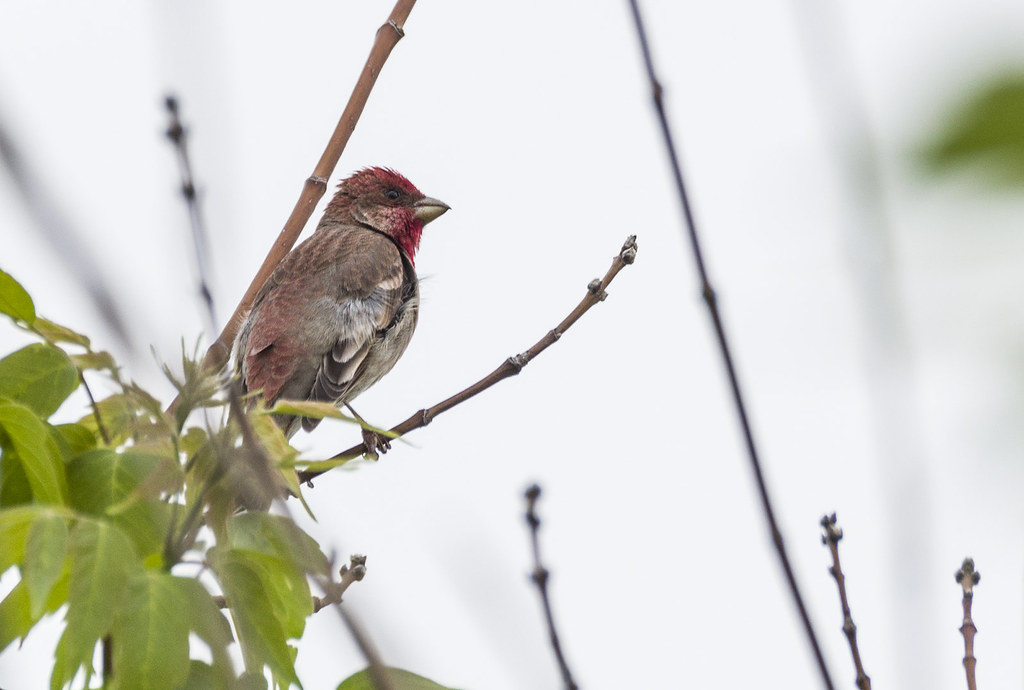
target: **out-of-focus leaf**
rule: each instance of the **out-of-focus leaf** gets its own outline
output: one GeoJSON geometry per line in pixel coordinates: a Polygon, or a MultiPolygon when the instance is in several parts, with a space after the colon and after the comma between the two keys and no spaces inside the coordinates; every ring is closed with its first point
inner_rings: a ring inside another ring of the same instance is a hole
{"type": "Polygon", "coordinates": [[[228,649],[233,640],[231,629],[227,619],[224,614],[214,602],[210,595],[196,579],[176,578],[180,580],[176,585],[179,591],[181,605],[189,611],[189,628],[209,646],[213,659],[213,668],[218,679],[226,683],[234,677],[234,672],[228,649]]]}
{"type": "MultiPolygon", "coordinates": [[[[399,668],[388,667],[384,669],[393,690],[451,690],[450,688],[438,684],[426,678],[399,668]]],[[[365,669],[345,679],[336,690],[376,690],[377,686],[373,681],[369,669],[365,669]]]]}
{"type": "Polygon", "coordinates": [[[16,584],[0,604],[0,652],[16,639],[24,638],[32,628],[35,622],[31,615],[28,589],[26,582],[22,580],[16,584]]]}
{"type": "Polygon", "coordinates": [[[191,427],[180,437],[180,446],[182,451],[190,458],[205,444],[208,438],[208,434],[204,429],[197,427],[191,427]]]}
{"type": "Polygon", "coordinates": [[[294,564],[308,573],[325,576],[329,574],[329,563],[316,541],[302,530],[289,518],[261,512],[246,512],[235,516],[228,524],[228,537],[231,547],[239,550],[255,552],[280,559],[285,562],[294,564]]]}
{"type": "Polygon", "coordinates": [[[70,423],[66,424],[56,425],[52,427],[66,447],[69,458],[73,458],[95,447],[96,445],[96,438],[91,430],[82,425],[70,423]]]}
{"type": "Polygon", "coordinates": [[[249,414],[249,419],[255,432],[271,459],[279,464],[286,464],[299,453],[291,447],[279,426],[269,416],[258,413],[249,414]]]}
{"type": "Polygon", "coordinates": [[[53,322],[43,317],[37,316],[33,325],[34,329],[48,340],[55,343],[70,343],[82,346],[86,348],[90,348],[90,340],[88,337],[62,325],[53,322]]]}
{"type": "Polygon", "coordinates": [[[316,519],[303,496],[297,474],[294,468],[297,459],[298,453],[288,442],[281,429],[270,416],[255,412],[251,412],[248,417],[257,436],[264,449],[275,466],[275,471],[280,474],[282,483],[292,495],[298,497],[308,515],[315,521],[316,519]]]}
{"type": "Polygon", "coordinates": [[[0,510],[0,574],[4,573],[10,567],[24,562],[26,545],[29,532],[34,521],[52,514],[48,506],[37,504],[27,504],[0,510]]]}
{"type": "Polygon", "coordinates": [[[279,400],[270,410],[261,409],[260,412],[264,414],[271,414],[294,415],[319,419],[328,418],[338,419],[356,424],[359,424],[358,420],[343,414],[331,403],[325,402],[290,400],[279,400]]]}
{"type": "Polygon", "coordinates": [[[189,612],[182,598],[184,593],[179,585],[185,580],[165,573],[153,572],[141,572],[130,578],[122,595],[123,603],[115,619],[111,637],[117,642],[113,645],[118,684],[122,687],[143,690],[178,687],[185,682],[189,671],[189,612]]]}
{"type": "Polygon", "coordinates": [[[138,576],[143,569],[127,535],[109,521],[101,520],[81,519],[71,531],[69,545],[71,565],[65,630],[58,643],[51,687],[61,687],[71,680],[83,665],[87,668],[87,676],[91,674],[93,653],[96,643],[111,631],[115,617],[123,601],[125,587],[130,577],[138,576]]]}
{"type": "MultiPolygon", "coordinates": [[[[110,439],[110,444],[116,446],[123,442],[131,436],[137,426],[136,422],[137,408],[129,396],[125,394],[114,394],[102,400],[97,403],[103,425],[110,439]]],[[[99,428],[94,414],[92,411],[81,419],[77,422],[84,427],[89,429],[99,437],[99,428]]]]}
{"type": "Polygon", "coordinates": [[[169,472],[177,472],[177,463],[166,463],[161,458],[137,452],[133,448],[120,453],[109,449],[97,449],[83,454],[68,465],[68,477],[70,500],[73,507],[82,512],[100,517],[108,517],[130,537],[137,552],[143,556],[160,552],[170,520],[170,506],[154,498],[164,484],[174,483],[175,479],[163,470],[169,464],[169,472]]]}
{"type": "MultiPolygon", "coordinates": [[[[0,504],[0,508],[7,508],[32,502],[32,492],[27,477],[20,461],[13,454],[12,450],[10,457],[0,457],[0,504]]],[[[0,456],[6,452],[0,442],[0,456]]]]}
{"type": "Polygon", "coordinates": [[[330,459],[328,460],[296,460],[295,465],[296,469],[299,469],[312,472],[324,472],[352,463],[354,459],[330,459]]]}
{"type": "Polygon", "coordinates": [[[228,684],[217,684],[213,672],[213,668],[208,664],[194,659],[189,662],[187,679],[183,685],[181,690],[227,690],[228,684]]]}
{"type": "Polygon", "coordinates": [[[31,325],[36,319],[34,305],[30,296],[15,279],[4,271],[0,270],[0,313],[6,314],[14,319],[23,321],[31,325]]]}
{"type": "Polygon", "coordinates": [[[117,370],[117,364],[113,357],[109,352],[103,351],[98,352],[88,351],[90,352],[69,355],[71,360],[75,366],[85,370],[91,369],[102,370],[117,370]]]}
{"type": "Polygon", "coordinates": [[[47,344],[35,343],[14,352],[0,360],[0,395],[26,406],[43,418],[49,418],[78,386],[79,382],[77,370],[64,352],[47,344]]]}
{"type": "MultiPolygon", "coordinates": [[[[20,638],[24,638],[42,616],[32,616],[29,598],[28,586],[24,580],[20,580],[0,603],[0,652],[4,649],[13,641],[20,638]]],[[[67,599],[67,591],[68,579],[66,571],[51,590],[42,615],[57,611],[67,599]]]]}
{"type": "Polygon", "coordinates": [[[4,437],[3,448],[4,462],[20,462],[35,500],[39,502],[64,504],[67,500],[67,486],[63,460],[48,426],[30,408],[0,397],[0,437],[4,437]]]}
{"type": "Polygon", "coordinates": [[[947,120],[941,130],[925,148],[924,163],[938,173],[968,166],[985,173],[995,182],[1017,186],[1024,183],[1024,73],[1007,73],[997,77],[975,91],[957,108],[957,112],[947,120]]]}
{"type": "Polygon", "coordinates": [[[23,580],[27,583],[31,607],[31,617],[35,620],[42,616],[52,589],[60,577],[65,566],[68,532],[67,523],[64,517],[52,514],[40,517],[34,521],[27,536],[22,574],[23,580]]]}
{"type": "Polygon", "coordinates": [[[182,342],[182,365],[183,377],[179,378],[166,364],[163,368],[165,375],[178,391],[177,405],[174,412],[176,429],[180,430],[184,425],[186,419],[193,410],[198,408],[222,405],[223,401],[216,399],[224,386],[224,377],[221,371],[212,371],[203,365],[197,353],[191,357],[187,355],[182,342]]]}

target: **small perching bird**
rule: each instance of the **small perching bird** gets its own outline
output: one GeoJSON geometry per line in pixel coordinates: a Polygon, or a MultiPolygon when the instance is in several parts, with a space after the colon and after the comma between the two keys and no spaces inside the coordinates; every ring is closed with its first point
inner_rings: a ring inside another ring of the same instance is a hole
{"type": "MultiPolygon", "coordinates": [[[[323,401],[343,407],[389,372],[408,346],[417,322],[419,297],[415,258],[424,226],[450,208],[439,200],[425,196],[403,176],[390,169],[375,167],[361,170],[341,182],[312,236],[288,253],[256,295],[251,309],[241,326],[234,345],[235,365],[245,392],[257,392],[268,407],[280,399],[323,401]]],[[[318,425],[319,419],[283,416],[276,419],[289,438],[300,426],[309,432],[318,425]]],[[[386,442],[379,439],[368,449],[372,453],[387,448],[386,442]]]]}

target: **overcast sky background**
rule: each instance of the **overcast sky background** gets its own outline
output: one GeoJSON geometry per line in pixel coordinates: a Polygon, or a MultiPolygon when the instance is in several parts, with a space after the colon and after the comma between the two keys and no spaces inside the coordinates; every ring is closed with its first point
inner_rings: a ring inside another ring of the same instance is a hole
{"type": "MultiPolygon", "coordinates": [[[[447,397],[533,344],[577,303],[590,279],[602,275],[628,234],[638,235],[638,260],[615,280],[609,297],[525,371],[410,435],[380,462],[323,477],[306,496],[320,523],[308,527],[327,551],[368,553],[368,576],[345,597],[389,662],[465,690],[560,688],[530,572],[521,491],[534,480],[545,487],[539,507],[556,616],[569,660],[583,688],[821,687],[769,540],[682,226],[625,2],[424,2],[417,4],[331,183],[368,164],[393,166],[453,210],[427,228],[417,260],[424,295],[419,329],[400,365],[359,401],[360,414],[385,427],[447,397]]],[[[983,575],[974,602],[979,687],[1018,688],[1024,684],[1024,560],[1022,546],[1024,197],[992,192],[970,174],[928,179],[914,153],[970,89],[1001,68],[1024,64],[1024,5],[1017,1],[700,3],[648,0],[642,3],[698,220],[784,536],[836,684],[851,688],[854,675],[817,520],[835,510],[846,533],[841,551],[863,658],[876,688],[963,688],[960,590],[952,575],[969,554],[983,575]],[[880,154],[879,196],[859,176],[867,125],[880,154]]],[[[231,312],[282,225],[325,144],[392,2],[169,2],[10,0],[0,5],[0,116],[60,211],[70,217],[130,324],[136,347],[129,352],[105,325],[58,250],[38,232],[8,177],[0,174],[0,264],[30,291],[41,314],[82,331],[123,359],[130,376],[169,400],[172,392],[151,352],[172,362],[203,333],[187,223],[161,101],[169,89],[180,97],[209,233],[213,291],[221,320],[231,312]]],[[[312,616],[296,662],[307,689],[329,688],[364,664],[336,617],[326,612],[312,616]]],[[[0,684],[12,690],[46,687],[58,627],[51,624],[0,656],[0,684]]],[[[351,427],[327,423],[292,441],[310,457],[324,457],[359,440],[351,427]]],[[[7,353],[26,342],[12,326],[0,324],[0,351],[7,353]]]]}

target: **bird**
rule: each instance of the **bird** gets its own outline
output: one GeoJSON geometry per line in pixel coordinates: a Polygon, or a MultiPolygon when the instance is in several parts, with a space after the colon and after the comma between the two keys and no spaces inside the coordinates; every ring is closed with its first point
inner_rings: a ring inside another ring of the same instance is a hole
{"type": "MultiPolygon", "coordinates": [[[[268,408],[280,399],[323,401],[351,410],[350,402],[389,372],[406,350],[418,322],[419,292],[415,261],[424,227],[451,208],[443,202],[423,194],[405,177],[389,167],[367,167],[341,181],[314,233],[284,257],[259,291],[241,325],[233,347],[236,371],[244,393],[252,394],[250,406],[261,400],[268,408]]],[[[290,415],[275,415],[275,420],[289,439],[301,428],[312,432],[320,419],[290,415]]],[[[364,422],[363,437],[370,455],[388,450],[388,440],[367,430],[364,422]]]]}

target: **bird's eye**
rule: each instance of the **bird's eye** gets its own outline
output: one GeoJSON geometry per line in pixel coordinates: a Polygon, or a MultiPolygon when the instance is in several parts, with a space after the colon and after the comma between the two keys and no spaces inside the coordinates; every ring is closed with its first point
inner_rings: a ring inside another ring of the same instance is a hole
{"type": "Polygon", "coordinates": [[[400,195],[396,189],[392,188],[386,191],[386,195],[388,199],[393,200],[397,200],[400,195]]]}

